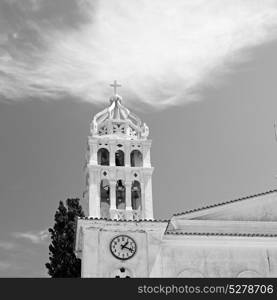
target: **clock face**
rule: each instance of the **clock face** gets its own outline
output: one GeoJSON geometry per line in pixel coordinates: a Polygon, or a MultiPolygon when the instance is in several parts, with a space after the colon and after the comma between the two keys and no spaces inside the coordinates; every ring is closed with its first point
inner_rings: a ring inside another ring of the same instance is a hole
{"type": "Polygon", "coordinates": [[[136,245],[135,241],[130,237],[126,235],[120,235],[114,238],[113,238],[110,244],[110,249],[112,254],[118,259],[125,260],[129,259],[135,255],[137,246],[136,245]]]}

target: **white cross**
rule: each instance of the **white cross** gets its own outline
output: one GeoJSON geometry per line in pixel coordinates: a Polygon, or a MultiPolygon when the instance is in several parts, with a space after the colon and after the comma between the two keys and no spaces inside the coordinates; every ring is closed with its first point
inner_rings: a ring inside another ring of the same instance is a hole
{"type": "Polygon", "coordinates": [[[116,82],[118,81],[114,80],[113,84],[110,84],[111,88],[112,86],[114,90],[114,95],[118,94],[117,93],[117,87],[121,87],[121,85],[116,82]]]}

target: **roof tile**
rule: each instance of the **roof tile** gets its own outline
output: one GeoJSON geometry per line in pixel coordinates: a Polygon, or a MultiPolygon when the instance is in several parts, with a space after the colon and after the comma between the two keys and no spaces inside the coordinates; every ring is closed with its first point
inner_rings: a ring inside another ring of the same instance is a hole
{"type": "Polygon", "coordinates": [[[247,200],[247,199],[256,197],[266,195],[272,193],[277,192],[277,190],[271,190],[269,191],[257,194],[244,197],[227,201],[210,205],[201,207],[199,208],[192,209],[182,212],[173,214],[173,216],[178,216],[194,212],[199,211],[210,208],[220,206],[231,203],[240,201],[247,200]]]}

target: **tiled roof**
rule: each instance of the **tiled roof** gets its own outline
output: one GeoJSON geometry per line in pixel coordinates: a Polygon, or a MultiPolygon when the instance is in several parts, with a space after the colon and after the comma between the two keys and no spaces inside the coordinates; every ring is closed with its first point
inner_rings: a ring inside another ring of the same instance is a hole
{"type": "Polygon", "coordinates": [[[231,200],[219,203],[206,206],[189,210],[184,212],[174,214],[173,216],[177,216],[186,214],[191,213],[198,211],[215,207],[220,206],[227,204],[231,204],[232,203],[241,201],[256,197],[266,195],[272,193],[277,192],[277,190],[271,190],[269,191],[253,195],[248,196],[233,200],[231,200]]]}
{"type": "Polygon", "coordinates": [[[166,234],[164,235],[195,235],[204,236],[202,235],[209,236],[235,236],[260,237],[277,237],[277,234],[272,234],[248,233],[222,233],[196,232],[180,232],[172,231],[168,231],[164,233],[166,234]]]}
{"type": "Polygon", "coordinates": [[[167,222],[167,223],[171,220],[165,220],[147,219],[131,220],[121,220],[113,219],[103,218],[87,217],[78,217],[78,219],[87,220],[103,220],[108,221],[125,222],[167,222]]]}

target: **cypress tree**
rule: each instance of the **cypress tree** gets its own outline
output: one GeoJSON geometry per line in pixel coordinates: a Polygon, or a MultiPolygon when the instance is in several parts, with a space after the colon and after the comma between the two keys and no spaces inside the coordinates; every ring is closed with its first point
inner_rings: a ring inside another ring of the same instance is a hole
{"type": "Polygon", "coordinates": [[[84,213],[78,199],[66,199],[66,207],[62,201],[59,202],[59,206],[55,214],[55,222],[53,228],[48,228],[51,236],[51,243],[49,247],[49,258],[50,262],[46,263],[45,265],[48,270],[48,274],[53,278],[62,277],[81,277],[81,260],[77,258],[74,252],[75,228],[75,221],[77,216],[82,217],[84,216],[84,213]]]}

